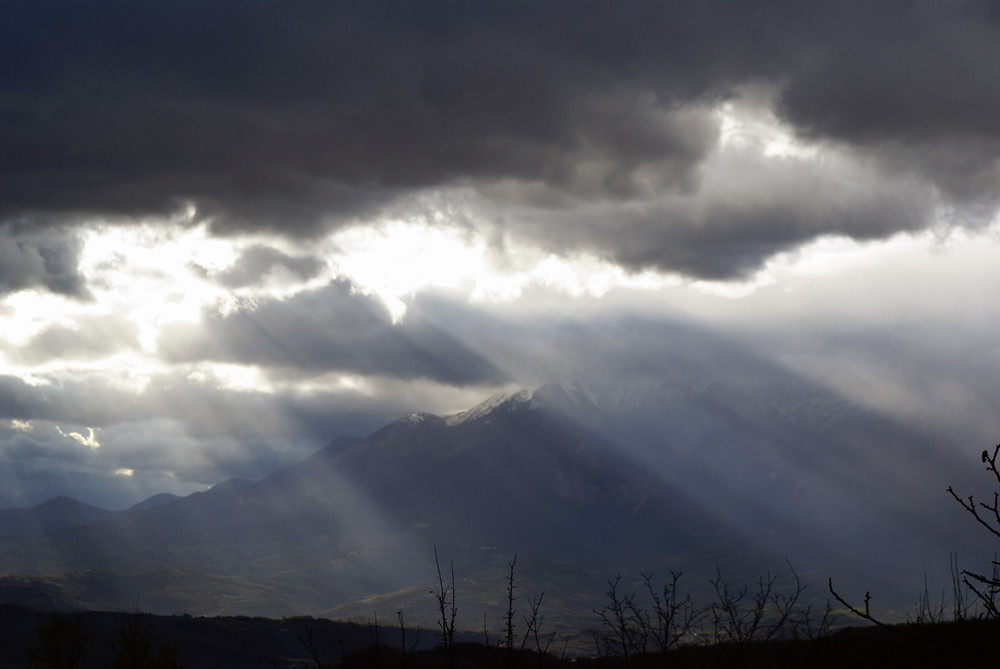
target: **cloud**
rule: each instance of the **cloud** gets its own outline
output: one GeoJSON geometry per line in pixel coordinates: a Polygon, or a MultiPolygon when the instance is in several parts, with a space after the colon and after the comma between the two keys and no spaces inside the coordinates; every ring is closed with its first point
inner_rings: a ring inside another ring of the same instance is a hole
{"type": "Polygon", "coordinates": [[[809,157],[777,157],[762,162],[754,151],[736,147],[723,150],[711,158],[711,172],[705,175],[697,192],[671,193],[624,205],[604,203],[543,212],[525,211],[508,219],[503,230],[557,253],[589,252],[633,271],[652,269],[705,279],[724,280],[748,278],[774,256],[824,236],[843,236],[858,239],[884,239],[901,232],[922,230],[933,223],[939,201],[933,188],[864,165],[859,157],[848,152],[831,151],[819,160],[809,157]]]}
{"type": "Polygon", "coordinates": [[[427,378],[441,382],[462,385],[503,382],[505,375],[471,347],[454,336],[448,328],[415,316],[394,325],[386,308],[375,298],[352,292],[350,282],[335,281],[320,289],[302,292],[288,299],[259,299],[254,305],[226,315],[206,309],[201,323],[166,326],[157,345],[165,359],[171,362],[213,361],[258,366],[279,374],[290,373],[300,377],[316,376],[330,371],[405,379],[427,378]]]}
{"type": "Polygon", "coordinates": [[[997,36],[1000,31],[1000,15],[993,4],[982,2],[952,3],[917,2],[913,3],[883,3],[860,13],[865,17],[832,34],[803,70],[791,79],[781,95],[779,110],[805,136],[843,142],[862,149],[899,172],[923,175],[961,206],[986,200],[990,209],[996,208],[1000,194],[996,181],[1000,166],[996,158],[1000,135],[1000,94],[992,83],[1000,76],[997,36]]]}
{"type": "MultiPolygon", "coordinates": [[[[375,9],[356,3],[288,7],[151,3],[141,8],[117,1],[90,7],[56,2],[62,21],[48,21],[52,9],[20,9],[7,32],[6,124],[15,148],[8,163],[19,197],[7,202],[8,210],[63,211],[69,208],[127,213],[171,210],[186,199],[240,218],[257,209],[308,207],[321,203],[335,211],[403,190],[468,178],[507,176],[560,181],[583,159],[606,159],[623,169],[647,160],[677,157],[678,162],[694,164],[705,147],[691,135],[681,103],[721,90],[717,80],[699,83],[715,35],[694,36],[686,30],[709,16],[690,17],[671,9],[625,11],[606,3],[590,3],[589,11],[523,3],[477,8],[443,2],[435,12],[403,6],[375,9]],[[40,181],[58,166],[65,177],[50,186],[40,181]]],[[[257,221],[277,227],[309,223],[257,221]]]]}
{"type": "Polygon", "coordinates": [[[25,433],[33,431],[33,426],[30,421],[23,421],[15,419],[11,419],[10,422],[10,427],[19,432],[25,433]]]}
{"type": "Polygon", "coordinates": [[[56,428],[59,434],[66,438],[71,439],[81,445],[92,449],[96,449],[100,447],[100,444],[95,437],[93,428],[89,427],[87,428],[88,434],[84,436],[78,432],[71,432],[67,433],[57,426],[56,428]]]}
{"type": "Polygon", "coordinates": [[[861,143],[892,139],[921,140],[954,137],[998,137],[1000,124],[995,113],[1000,97],[992,83],[1000,72],[1000,67],[994,57],[997,51],[996,35],[1000,25],[1000,14],[992,3],[978,2],[948,3],[925,2],[888,3],[843,13],[802,70],[790,81],[783,92],[781,109],[804,132],[861,143]]]}
{"type": "MultiPolygon", "coordinates": [[[[376,222],[386,212],[414,208],[424,192],[466,188],[507,210],[467,211],[465,215],[505,231],[516,211],[521,225],[553,240],[565,237],[564,252],[601,245],[626,266],[658,267],[705,278],[741,277],[770,257],[818,236],[846,231],[863,239],[931,224],[932,211],[908,220],[864,212],[870,200],[844,201],[846,223],[834,212],[805,212],[782,191],[763,190],[749,215],[737,213],[703,186],[721,138],[717,108],[761,85],[776,91],[770,106],[802,138],[855,151],[861,175],[880,177],[891,192],[903,178],[940,190],[963,215],[951,222],[980,226],[996,210],[998,173],[997,16],[988,3],[761,3],[685,2],[621,7],[618,3],[435,3],[433,8],[405,5],[152,2],[138,4],[108,0],[94,4],[51,2],[7,9],[0,40],[6,69],[0,79],[0,175],[6,184],[0,219],[37,227],[88,215],[114,220],[163,215],[190,207],[220,235],[266,230],[312,238],[335,226],[376,222]],[[644,251],[616,246],[620,221],[652,245],[644,251]],[[737,248],[723,249],[706,241],[701,229],[733,235],[737,248]],[[682,194],[695,201],[682,212],[658,202],[666,194],[682,194]],[[581,212],[589,221],[584,231],[564,235],[581,212]]],[[[312,271],[300,261],[278,263],[294,273],[312,271]]],[[[73,291],[74,285],[38,279],[52,290],[73,291]]],[[[24,268],[9,283],[46,275],[24,268]]],[[[222,280],[239,283],[252,277],[237,270],[222,280]]],[[[826,182],[823,192],[857,195],[826,182]]],[[[257,251],[246,263],[273,263],[257,251]]]]}
{"type": "MultiPolygon", "coordinates": [[[[29,505],[39,503],[54,496],[54,491],[73,491],[79,494],[86,490],[90,499],[102,498],[101,481],[107,478],[97,472],[93,467],[101,458],[100,449],[82,448],[52,423],[43,421],[33,423],[33,428],[29,434],[0,427],[0,507],[29,505]]],[[[109,492],[110,488],[105,487],[104,492],[109,492]]]]}
{"type": "Polygon", "coordinates": [[[138,348],[138,330],[134,322],[116,314],[85,315],[69,320],[67,324],[48,327],[35,335],[22,345],[6,347],[5,353],[11,361],[31,365],[60,360],[85,361],[98,359],[138,348]]]}
{"type": "Polygon", "coordinates": [[[19,232],[3,225],[0,229],[0,296],[25,289],[42,288],[55,293],[77,298],[88,298],[89,293],[78,267],[79,261],[80,243],[75,235],[56,230],[42,233],[19,232]]]}
{"type": "Polygon", "coordinates": [[[268,275],[285,272],[293,279],[304,282],[316,277],[325,268],[325,264],[321,259],[311,256],[290,256],[268,246],[256,244],[244,250],[231,266],[218,274],[217,280],[224,286],[231,289],[260,284],[268,275]]]}

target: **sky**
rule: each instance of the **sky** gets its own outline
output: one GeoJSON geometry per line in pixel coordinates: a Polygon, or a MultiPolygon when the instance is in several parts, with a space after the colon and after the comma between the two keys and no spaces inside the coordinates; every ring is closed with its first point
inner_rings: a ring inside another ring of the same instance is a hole
{"type": "MultiPolygon", "coordinates": [[[[457,413],[494,394],[563,379],[646,379],[671,370],[675,332],[704,332],[712,346],[750,352],[859,404],[929,429],[974,466],[982,449],[1000,440],[1000,86],[1000,11],[995,3],[970,1],[621,3],[604,1],[406,2],[37,0],[0,7],[0,505],[29,505],[59,494],[118,509],[159,492],[190,493],[231,477],[259,478],[345,435],[363,435],[408,412],[457,413]]],[[[705,378],[726,374],[719,349],[704,362],[705,378]]]]}

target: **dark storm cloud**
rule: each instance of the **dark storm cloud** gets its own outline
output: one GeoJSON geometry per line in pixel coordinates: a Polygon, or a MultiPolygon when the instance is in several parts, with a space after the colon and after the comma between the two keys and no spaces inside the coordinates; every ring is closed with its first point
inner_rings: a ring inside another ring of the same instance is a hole
{"type": "Polygon", "coordinates": [[[701,278],[722,280],[749,276],[771,257],[821,236],[835,232],[861,240],[884,238],[901,231],[917,231],[929,226],[934,199],[930,188],[881,173],[862,175],[829,159],[818,166],[807,160],[785,158],[757,166],[751,156],[733,153],[724,169],[708,183],[703,184],[703,196],[680,194],[642,205],[622,206],[603,204],[562,211],[528,212],[509,218],[504,227],[554,251],[566,246],[584,249],[635,272],[647,269],[674,271],[701,278]],[[878,188],[864,182],[878,181],[878,188]]]}
{"type": "Polygon", "coordinates": [[[842,22],[842,30],[829,36],[829,43],[786,88],[782,97],[784,111],[804,133],[840,138],[859,143],[889,139],[911,141],[934,140],[955,136],[997,137],[1000,133],[1000,94],[994,84],[1000,74],[996,40],[1000,26],[1000,14],[995,3],[957,2],[869,3],[877,6],[858,15],[856,21],[842,22]]]}
{"type": "Polygon", "coordinates": [[[225,315],[205,310],[202,324],[167,326],[158,343],[161,354],[170,362],[210,361],[257,365],[276,373],[293,372],[298,375],[319,375],[330,371],[408,379],[425,378],[451,384],[496,383],[505,381],[504,374],[468,345],[458,339],[446,328],[414,316],[394,325],[388,312],[378,299],[353,292],[348,282],[338,280],[321,289],[304,292],[286,300],[262,299],[254,306],[225,315]]]}
{"type": "MultiPolygon", "coordinates": [[[[605,2],[402,3],[126,2],[13,2],[0,17],[0,173],[4,186],[0,219],[50,223],[70,214],[161,215],[192,205],[219,233],[265,228],[299,236],[371,216],[425,189],[465,186],[508,205],[575,211],[590,203],[641,203],[664,193],[698,193],[703,167],[719,136],[712,105],[758,83],[777,88],[781,115],[804,136],[845,146],[897,173],[912,173],[940,189],[978,223],[990,213],[997,194],[1000,42],[996,12],[986,2],[683,2],[628,4],[605,2]]],[[[640,235],[670,240],[645,252],[650,258],[638,262],[611,231],[622,212],[611,210],[607,225],[564,237],[584,247],[611,243],[607,255],[625,262],[714,277],[740,276],[771,254],[823,234],[875,235],[915,226],[871,211],[861,227],[832,215],[797,226],[804,234],[777,233],[754,214],[733,219],[743,252],[718,247],[699,234],[692,242],[670,217],[645,217],[640,235]]],[[[558,239],[573,227],[569,217],[526,216],[545,238],[558,239]]],[[[756,209],[784,222],[800,214],[779,198],[756,209]]],[[[705,201],[702,210],[726,211],[725,206],[705,201]]],[[[929,209],[915,216],[921,225],[931,218],[929,209]]]]}
{"type": "Polygon", "coordinates": [[[807,67],[790,80],[781,97],[781,112],[806,136],[845,142],[865,149],[900,170],[921,173],[961,205],[985,198],[994,207],[1000,192],[1000,164],[997,157],[1000,146],[1000,91],[995,84],[1000,74],[1000,13],[995,2],[917,2],[913,3],[878,3],[829,38],[828,46],[809,61],[807,67]]]}
{"type": "Polygon", "coordinates": [[[684,180],[711,143],[691,140],[690,123],[649,124],[650,106],[667,117],[690,100],[724,92],[716,80],[703,85],[689,68],[709,52],[692,32],[707,27],[709,16],[676,16],[659,9],[653,17],[605,5],[511,3],[472,6],[464,3],[404,4],[133,3],[105,2],[94,4],[54,3],[11,9],[5,22],[2,136],[10,149],[1,168],[10,190],[0,215],[39,215],[69,211],[131,214],[166,213],[191,201],[221,229],[265,226],[292,232],[312,230],[326,214],[339,218],[363,212],[412,189],[467,180],[506,178],[543,181],[574,189],[582,162],[609,162],[611,174],[593,195],[619,192],[628,173],[647,160],[668,161],[684,180]]]}
{"type": "MultiPolygon", "coordinates": [[[[399,4],[146,3],[105,2],[93,4],[51,3],[13,8],[5,16],[2,136],[9,149],[1,169],[10,190],[0,213],[6,216],[72,211],[132,214],[163,213],[193,201],[203,215],[219,214],[218,227],[245,225],[308,230],[326,213],[348,216],[409,189],[474,177],[568,178],[580,153],[579,142],[592,142],[599,157],[606,138],[577,132],[594,121],[586,109],[612,93],[601,88],[615,80],[618,67],[634,60],[641,80],[651,75],[629,39],[582,41],[600,36],[599,25],[578,8],[561,7],[551,14],[523,5],[472,8],[455,2],[423,7],[399,4]],[[570,22],[566,40],[551,42],[562,21],[570,22]],[[587,71],[603,64],[613,71],[587,71]]],[[[651,152],[668,153],[684,138],[665,136],[652,145],[610,146],[610,158],[626,166],[651,152]]]]}

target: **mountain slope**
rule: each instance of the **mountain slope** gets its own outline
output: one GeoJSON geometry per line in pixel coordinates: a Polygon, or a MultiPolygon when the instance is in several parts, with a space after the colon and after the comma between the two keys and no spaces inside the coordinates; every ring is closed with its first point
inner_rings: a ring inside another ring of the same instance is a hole
{"type": "Polygon", "coordinates": [[[162,493],[152,496],[133,505],[126,511],[133,512],[142,511],[179,500],[182,497],[169,493],[162,493]]]}
{"type": "MultiPolygon", "coordinates": [[[[421,413],[407,416],[352,444],[336,443],[300,464],[236,489],[219,489],[143,509],[85,527],[72,528],[40,538],[0,546],[11,559],[7,570],[55,573],[94,569],[133,575],[166,568],[245,579],[274,588],[275,595],[305,610],[322,610],[375,592],[402,589],[433,580],[433,547],[461,562],[470,574],[504,563],[514,554],[599,570],[602,576],[624,561],[654,555],[671,545],[674,552],[713,531],[710,519],[621,454],[603,437],[570,421],[528,393],[517,393],[448,419],[421,413]]],[[[209,601],[199,603],[206,609],[184,608],[187,612],[215,611],[209,601]]]]}

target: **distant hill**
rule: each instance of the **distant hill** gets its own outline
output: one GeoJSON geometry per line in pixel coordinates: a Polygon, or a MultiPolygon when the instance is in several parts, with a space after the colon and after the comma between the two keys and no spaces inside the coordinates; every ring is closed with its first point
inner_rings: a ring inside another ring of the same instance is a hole
{"type": "Polygon", "coordinates": [[[116,512],[99,508],[65,497],[58,497],[36,506],[22,509],[10,509],[0,510],[0,541],[48,534],[114,517],[116,512]]]}

